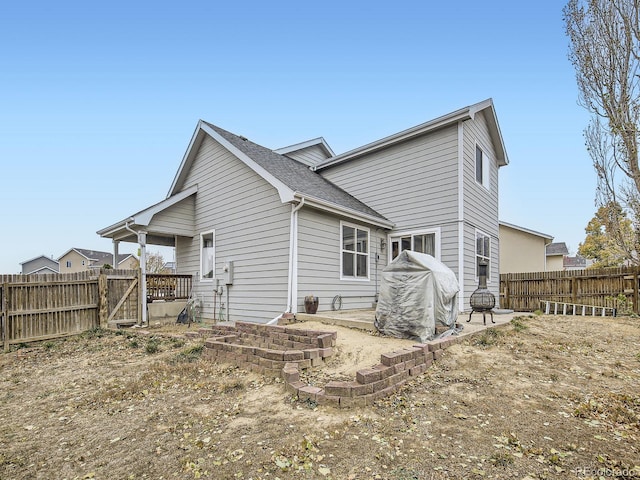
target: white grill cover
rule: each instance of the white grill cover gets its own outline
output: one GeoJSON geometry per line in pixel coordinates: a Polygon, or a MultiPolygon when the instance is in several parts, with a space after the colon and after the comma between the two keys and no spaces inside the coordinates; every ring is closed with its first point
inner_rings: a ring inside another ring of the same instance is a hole
{"type": "Polygon", "coordinates": [[[385,335],[400,338],[406,338],[424,342],[434,337],[436,324],[454,328],[458,315],[457,297],[459,290],[459,284],[453,271],[430,255],[405,250],[383,270],[380,291],[374,323],[377,330],[385,335]]]}

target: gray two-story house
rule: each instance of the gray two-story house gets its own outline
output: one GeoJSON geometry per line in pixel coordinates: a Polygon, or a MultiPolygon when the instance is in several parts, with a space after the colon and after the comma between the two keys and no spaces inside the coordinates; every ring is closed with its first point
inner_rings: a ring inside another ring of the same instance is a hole
{"type": "Polygon", "coordinates": [[[336,156],[322,137],[273,151],[204,121],[199,121],[171,186],[166,199],[97,232],[101,236],[113,239],[115,255],[120,241],[175,246],[177,272],[195,276],[194,292],[203,300],[205,319],[223,313],[224,319],[266,322],[285,312],[302,311],[305,295],[319,296],[321,310],[329,310],[334,299],[340,298],[343,308],[370,307],[377,297],[381,270],[405,248],[432,255],[454,270],[460,283],[459,310],[469,310],[469,297],[477,285],[477,264],[482,259],[489,263],[488,287],[498,296],[499,249],[498,232],[498,170],[509,163],[492,101],[488,99],[336,156]]]}

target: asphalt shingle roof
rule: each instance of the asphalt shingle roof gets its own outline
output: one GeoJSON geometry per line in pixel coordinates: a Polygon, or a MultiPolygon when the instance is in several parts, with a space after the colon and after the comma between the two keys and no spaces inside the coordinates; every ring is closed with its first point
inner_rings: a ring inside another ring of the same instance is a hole
{"type": "Polygon", "coordinates": [[[246,155],[291,189],[303,195],[307,195],[368,215],[389,221],[385,217],[309,168],[305,165],[284,155],[279,154],[267,148],[257,144],[243,137],[234,134],[212,124],[205,122],[210,127],[246,155]]]}
{"type": "Polygon", "coordinates": [[[565,242],[558,242],[554,243],[551,243],[546,246],[546,255],[568,255],[569,253],[567,246],[565,242]]]}

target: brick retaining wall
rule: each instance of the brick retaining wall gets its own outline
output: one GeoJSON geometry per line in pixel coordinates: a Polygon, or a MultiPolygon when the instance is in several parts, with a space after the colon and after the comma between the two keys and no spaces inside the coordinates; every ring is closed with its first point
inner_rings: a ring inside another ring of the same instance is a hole
{"type": "Polygon", "coordinates": [[[296,395],[300,401],[313,401],[320,405],[332,405],[338,407],[365,406],[394,393],[412,377],[423,373],[442,356],[444,349],[457,342],[460,337],[452,336],[388,353],[381,354],[379,365],[359,370],[354,381],[329,381],[323,388],[306,384],[300,380],[300,370],[322,365],[325,359],[333,354],[337,333],[333,332],[300,329],[282,326],[238,322],[233,326],[216,326],[212,328],[199,330],[197,334],[205,336],[205,358],[234,364],[260,374],[283,378],[288,391],[296,395]]]}
{"type": "Polygon", "coordinates": [[[354,406],[364,406],[371,405],[377,400],[395,393],[410,377],[422,374],[430,367],[432,363],[441,357],[445,349],[458,341],[458,337],[449,337],[445,339],[437,340],[381,355],[379,365],[357,371],[355,381],[329,381],[323,388],[306,385],[300,381],[299,365],[293,364],[286,364],[283,370],[283,375],[288,391],[297,395],[300,401],[313,401],[320,405],[330,405],[343,408],[354,406]]]}
{"type": "Polygon", "coordinates": [[[302,369],[322,365],[325,359],[333,354],[337,333],[324,331],[304,330],[281,326],[256,324],[245,322],[236,322],[235,326],[215,326],[209,329],[201,329],[198,333],[207,337],[205,341],[205,358],[215,359],[222,362],[232,363],[256,373],[278,377],[282,377],[282,371],[286,364],[293,364],[302,369]]]}

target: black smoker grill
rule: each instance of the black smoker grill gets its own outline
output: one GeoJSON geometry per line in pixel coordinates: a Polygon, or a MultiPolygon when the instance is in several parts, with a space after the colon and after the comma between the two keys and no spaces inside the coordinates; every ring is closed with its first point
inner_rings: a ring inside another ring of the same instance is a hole
{"type": "Polygon", "coordinates": [[[486,281],[487,271],[487,263],[484,259],[479,262],[478,268],[479,284],[477,289],[472,294],[470,298],[470,305],[472,310],[467,321],[467,323],[471,321],[471,317],[474,312],[481,312],[483,315],[483,324],[486,325],[486,313],[489,312],[491,316],[491,322],[495,323],[492,310],[495,306],[495,296],[488,290],[486,281]]]}

